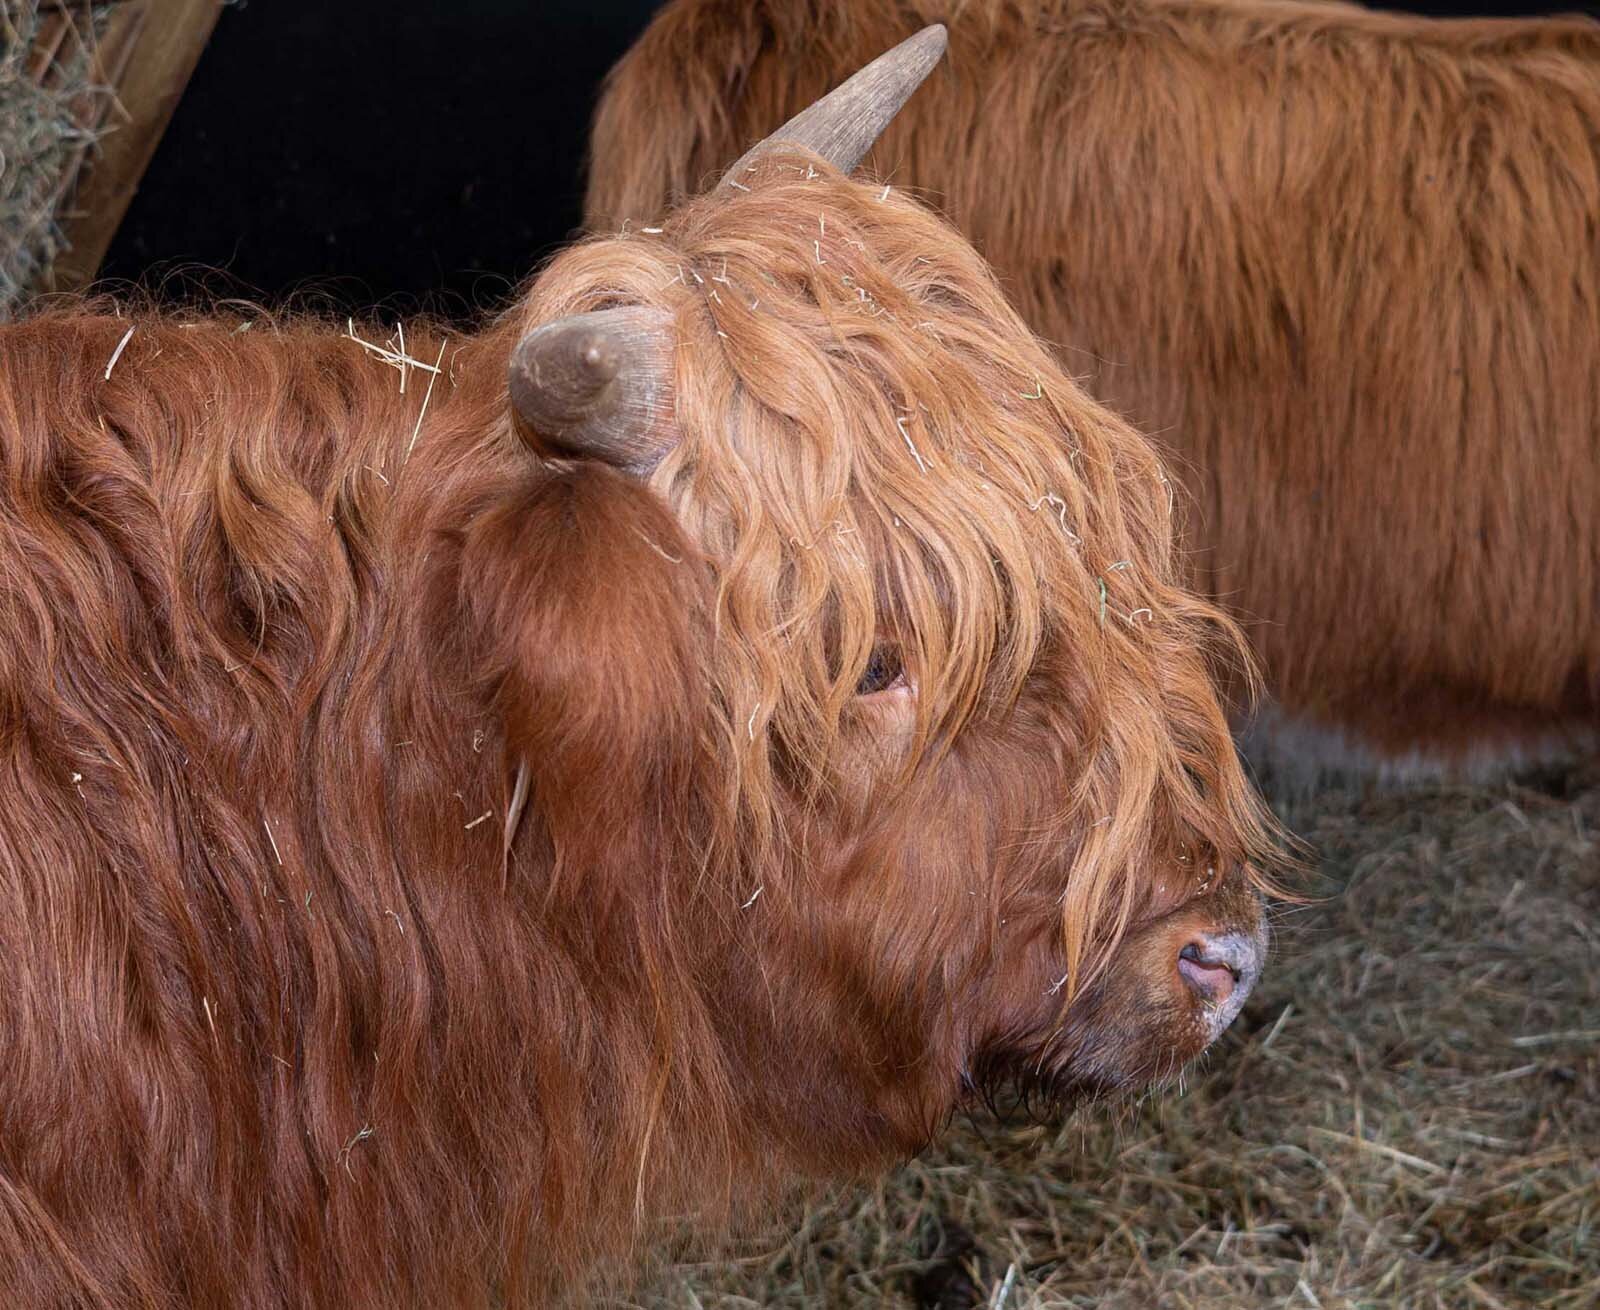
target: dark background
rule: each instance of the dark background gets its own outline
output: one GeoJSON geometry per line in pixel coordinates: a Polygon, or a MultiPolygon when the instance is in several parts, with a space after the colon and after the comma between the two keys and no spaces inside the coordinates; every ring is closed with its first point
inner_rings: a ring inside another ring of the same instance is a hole
{"type": "MultiPolygon", "coordinates": [[[[658,2],[649,0],[231,0],[107,256],[103,274],[192,295],[198,278],[212,291],[276,301],[311,289],[335,310],[425,310],[457,318],[503,299],[510,288],[571,235],[581,220],[583,152],[600,79],[643,29],[658,2]]],[[[1379,6],[1443,15],[1567,12],[1594,7],[1556,0],[1547,5],[1425,1],[1379,6]]]]}

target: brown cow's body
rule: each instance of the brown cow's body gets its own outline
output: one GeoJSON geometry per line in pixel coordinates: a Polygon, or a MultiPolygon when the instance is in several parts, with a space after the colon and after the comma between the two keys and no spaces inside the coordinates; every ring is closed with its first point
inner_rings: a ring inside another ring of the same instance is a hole
{"type": "Polygon", "coordinates": [[[176,318],[71,305],[0,330],[0,1079],[0,1304],[18,1310],[543,1305],[624,1261],[659,1222],[738,1215],[787,1179],[862,1174],[922,1146],[967,1095],[1021,1079],[1065,1101],[1168,1079],[1235,1015],[1260,965],[1263,818],[1235,760],[1208,653],[1241,654],[1226,619],[1180,586],[1164,478],[1151,445],[1078,392],[1021,324],[966,243],[912,202],[796,154],[772,156],[655,231],[567,251],[502,322],[459,342],[417,325],[376,349],[329,325],[176,318]],[[650,465],[624,472],[573,430],[529,427],[530,407],[564,396],[537,368],[545,329],[579,331],[575,369],[611,367],[594,311],[617,306],[668,334],[646,419],[650,465]]]}
{"type": "Polygon", "coordinates": [[[1171,445],[1179,478],[1197,503],[1193,541],[1198,581],[1247,624],[1275,701],[1255,731],[1331,761],[1396,768],[1445,763],[1457,768],[1594,741],[1600,705],[1600,28],[1581,19],[1444,22],[1276,0],[873,0],[674,0],[614,73],[597,118],[589,210],[592,225],[647,220],[868,50],[935,19],[951,25],[950,60],[887,133],[874,157],[884,176],[945,206],[1087,389],[1171,445]]]}

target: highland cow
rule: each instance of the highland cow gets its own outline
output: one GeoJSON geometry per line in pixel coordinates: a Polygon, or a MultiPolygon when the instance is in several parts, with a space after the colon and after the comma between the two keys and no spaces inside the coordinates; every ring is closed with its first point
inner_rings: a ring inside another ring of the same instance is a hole
{"type": "Polygon", "coordinates": [[[649,229],[568,249],[502,319],[459,341],[418,323],[383,340],[359,327],[58,306],[0,332],[0,1296],[6,1307],[515,1307],[573,1295],[684,1214],[716,1225],[768,1198],[783,1180],[860,1176],[919,1150],[967,1100],[1020,1083],[1062,1105],[1169,1079],[1237,1014],[1264,958],[1260,899],[1274,840],[1236,759],[1217,689],[1219,663],[1243,658],[1236,629],[1180,585],[1165,478],[1149,442],[1084,396],[1024,327],[973,250],[912,199],[845,176],[943,47],[939,28],[886,55],[747,158],[716,191],[649,229]]]}
{"type": "Polygon", "coordinates": [[[1438,21],[1293,0],[754,0],[672,0],[613,74],[595,120],[589,222],[647,221],[868,51],[936,19],[951,25],[951,59],[886,136],[873,157],[896,188],[913,186],[946,209],[1089,391],[1171,446],[1177,478],[1193,500],[1190,580],[1246,624],[1273,699],[1248,734],[1265,757],[1393,771],[1471,770],[1594,743],[1600,709],[1600,27],[1587,20],[1438,21]]]}

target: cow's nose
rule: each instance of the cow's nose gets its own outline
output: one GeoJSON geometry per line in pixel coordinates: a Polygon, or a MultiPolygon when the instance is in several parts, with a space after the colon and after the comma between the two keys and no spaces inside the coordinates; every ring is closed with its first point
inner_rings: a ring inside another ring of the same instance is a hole
{"type": "Polygon", "coordinates": [[[1180,951],[1177,963],[1178,971],[1188,985],[1214,1005],[1236,1013],[1260,976],[1264,952],[1262,944],[1255,935],[1235,931],[1213,935],[1198,932],[1180,951]]]}

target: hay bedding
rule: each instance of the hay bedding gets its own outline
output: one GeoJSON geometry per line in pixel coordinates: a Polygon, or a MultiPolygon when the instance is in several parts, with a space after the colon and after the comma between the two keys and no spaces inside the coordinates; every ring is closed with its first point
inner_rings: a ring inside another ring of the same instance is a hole
{"type": "Polygon", "coordinates": [[[654,1308],[907,1306],[915,1277],[960,1272],[924,1258],[934,1222],[953,1222],[975,1235],[980,1253],[965,1260],[987,1307],[1228,1310],[1258,1306],[1588,1310],[1600,1305],[1600,769],[1559,779],[1399,796],[1329,795],[1289,816],[1314,849],[1323,901],[1279,922],[1276,961],[1242,1017],[1183,1095],[1172,1092],[1118,1117],[1086,1112],[1060,1131],[985,1122],[957,1127],[942,1147],[870,1190],[849,1191],[808,1207],[795,1225],[746,1242],[723,1261],[671,1267],[630,1303],[654,1308]]]}

